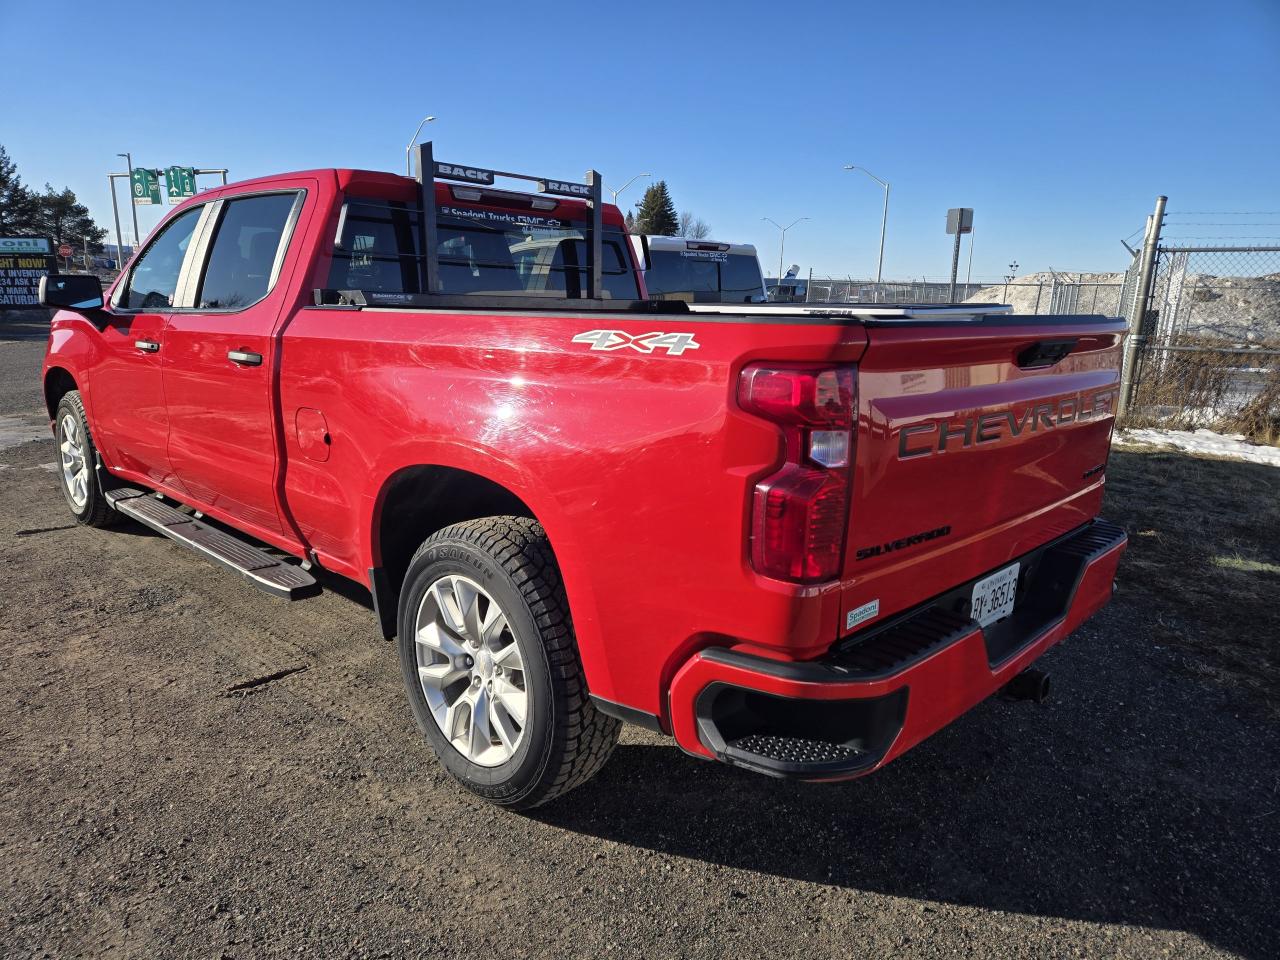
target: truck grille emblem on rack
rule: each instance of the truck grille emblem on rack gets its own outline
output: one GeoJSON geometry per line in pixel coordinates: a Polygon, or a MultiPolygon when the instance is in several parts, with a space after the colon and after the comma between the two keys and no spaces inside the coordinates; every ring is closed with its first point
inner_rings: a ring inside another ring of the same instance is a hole
{"type": "Polygon", "coordinates": [[[651,353],[656,350],[666,350],[669,355],[680,355],[686,350],[697,349],[701,346],[695,341],[693,333],[669,333],[655,332],[633,335],[617,330],[593,330],[575,335],[571,341],[575,343],[587,343],[591,345],[590,349],[598,351],[611,351],[629,347],[643,353],[651,353]]]}

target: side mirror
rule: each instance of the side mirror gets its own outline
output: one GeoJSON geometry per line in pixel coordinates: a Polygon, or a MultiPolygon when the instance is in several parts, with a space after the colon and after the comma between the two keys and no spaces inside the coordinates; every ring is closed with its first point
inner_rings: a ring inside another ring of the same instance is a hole
{"type": "Polygon", "coordinates": [[[96,275],[47,275],[40,278],[38,296],[40,306],[68,309],[79,312],[100,310],[104,308],[104,297],[101,281],[96,275]]]}

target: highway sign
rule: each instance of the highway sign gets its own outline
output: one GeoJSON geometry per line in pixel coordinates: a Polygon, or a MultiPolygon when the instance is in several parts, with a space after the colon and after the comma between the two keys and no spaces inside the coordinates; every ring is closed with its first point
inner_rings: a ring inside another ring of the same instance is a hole
{"type": "Polygon", "coordinates": [[[134,168],[131,172],[131,192],[134,205],[162,204],[158,175],[158,171],[144,168],[134,168]]]}
{"type": "Polygon", "coordinates": [[[176,204],[185,199],[196,195],[196,173],[193,167],[169,166],[165,174],[169,204],[176,204]]]}

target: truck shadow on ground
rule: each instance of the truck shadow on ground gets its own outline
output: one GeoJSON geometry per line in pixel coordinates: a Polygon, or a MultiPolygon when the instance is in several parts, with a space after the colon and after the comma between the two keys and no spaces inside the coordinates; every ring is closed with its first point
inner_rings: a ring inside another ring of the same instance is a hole
{"type": "MultiPolygon", "coordinates": [[[[1275,854],[1276,805],[1274,769],[1242,778],[1232,767],[1241,760],[1210,750],[1195,756],[1152,743],[1147,723],[1126,727],[1124,714],[1079,703],[1052,709],[990,701],[878,774],[843,785],[813,785],[777,781],[688,758],[671,745],[623,744],[598,779],[534,816],[547,824],[643,848],[756,873],[917,900],[1067,919],[1183,930],[1242,956],[1260,959],[1280,954],[1272,892],[1280,880],[1280,862],[1275,854]]],[[[1180,713],[1156,719],[1177,739],[1195,714],[1180,713]]],[[[751,879],[727,876],[724,881],[749,899],[751,879]]],[[[1274,752],[1274,737],[1245,746],[1274,752]]]]}

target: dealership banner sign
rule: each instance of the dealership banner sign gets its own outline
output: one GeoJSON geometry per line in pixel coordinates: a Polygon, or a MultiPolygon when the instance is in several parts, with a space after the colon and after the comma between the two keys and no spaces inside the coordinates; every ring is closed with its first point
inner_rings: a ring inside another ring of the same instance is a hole
{"type": "Polygon", "coordinates": [[[41,277],[57,272],[57,264],[52,243],[47,237],[0,237],[0,308],[39,307],[38,290],[41,277]]]}

